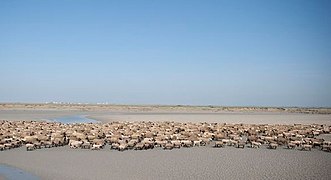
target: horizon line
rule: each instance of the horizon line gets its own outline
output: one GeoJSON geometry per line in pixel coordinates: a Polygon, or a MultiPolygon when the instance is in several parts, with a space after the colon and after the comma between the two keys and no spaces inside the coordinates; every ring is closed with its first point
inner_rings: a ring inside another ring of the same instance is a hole
{"type": "Polygon", "coordinates": [[[323,109],[323,108],[327,109],[331,109],[331,106],[274,106],[270,105],[266,106],[254,105],[220,105],[208,104],[203,105],[203,104],[198,105],[188,104],[147,104],[149,103],[143,104],[145,103],[137,104],[132,104],[118,103],[98,102],[61,102],[53,101],[51,102],[0,102],[0,105],[9,104],[43,104],[64,105],[95,105],[116,106],[149,106],[178,107],[205,107],[218,108],[222,107],[237,108],[314,108],[323,109]]]}

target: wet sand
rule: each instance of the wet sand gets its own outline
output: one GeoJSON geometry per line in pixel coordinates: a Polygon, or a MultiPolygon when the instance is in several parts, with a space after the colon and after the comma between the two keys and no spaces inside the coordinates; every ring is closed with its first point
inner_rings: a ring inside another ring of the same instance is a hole
{"type": "Polygon", "coordinates": [[[331,153],[322,152],[317,150],[309,151],[303,151],[283,149],[271,150],[263,148],[259,149],[236,149],[232,147],[228,147],[220,149],[216,148],[208,147],[183,148],[169,151],[160,149],[156,149],[143,151],[123,151],[125,152],[112,151],[107,148],[100,151],[80,150],[74,150],[67,147],[58,147],[60,148],[45,149],[29,152],[25,151],[24,148],[1,152],[0,162],[6,164],[18,167],[26,170],[41,177],[41,179],[328,179],[331,175],[331,153]]]}
{"type": "Polygon", "coordinates": [[[82,111],[72,110],[33,110],[29,109],[25,110],[14,110],[11,109],[7,110],[0,110],[0,120],[20,121],[22,120],[31,121],[42,121],[60,117],[70,116],[77,115],[81,115],[82,113],[82,111]]]}

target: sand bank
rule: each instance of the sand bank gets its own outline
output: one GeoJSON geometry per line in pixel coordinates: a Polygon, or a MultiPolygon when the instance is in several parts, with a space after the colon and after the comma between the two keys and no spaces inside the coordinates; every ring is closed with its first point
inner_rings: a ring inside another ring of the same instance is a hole
{"type": "Polygon", "coordinates": [[[221,113],[209,112],[200,113],[194,112],[124,112],[102,111],[91,111],[69,110],[0,110],[0,120],[34,120],[38,121],[49,120],[60,117],[85,115],[92,119],[103,122],[122,121],[164,121],[187,122],[207,122],[211,123],[215,122],[222,123],[234,123],[257,124],[292,124],[296,123],[309,124],[315,123],[320,124],[331,124],[331,114],[310,114],[278,112],[219,112],[221,113]]]}
{"type": "Polygon", "coordinates": [[[160,113],[146,112],[142,113],[122,112],[105,112],[103,113],[90,113],[89,117],[96,120],[104,122],[119,121],[164,121],[187,122],[202,122],[215,123],[213,122],[222,123],[233,123],[256,124],[295,124],[293,123],[310,124],[314,123],[321,124],[331,124],[331,115],[327,114],[310,114],[292,113],[254,112],[233,112],[211,113],[178,113],[170,112],[160,113]]]}

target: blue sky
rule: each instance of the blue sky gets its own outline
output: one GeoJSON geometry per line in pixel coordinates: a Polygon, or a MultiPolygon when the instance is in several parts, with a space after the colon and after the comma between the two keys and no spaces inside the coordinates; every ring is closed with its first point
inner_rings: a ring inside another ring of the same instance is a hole
{"type": "Polygon", "coordinates": [[[106,102],[120,104],[180,104],[203,105],[257,106],[331,106],[331,1],[220,1],[151,1],[92,1],[88,0],[52,1],[35,0],[27,1],[14,1],[0,1],[0,102],[39,102],[54,101],[77,102],[106,102]]]}

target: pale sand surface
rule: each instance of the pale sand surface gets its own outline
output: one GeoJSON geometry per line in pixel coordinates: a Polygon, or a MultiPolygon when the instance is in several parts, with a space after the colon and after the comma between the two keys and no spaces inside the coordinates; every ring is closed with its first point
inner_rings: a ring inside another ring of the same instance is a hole
{"type": "Polygon", "coordinates": [[[92,111],[70,110],[0,110],[0,120],[37,120],[37,121],[56,118],[57,117],[61,117],[77,115],[86,115],[91,118],[102,122],[121,121],[165,121],[188,122],[214,122],[225,123],[266,124],[266,123],[273,124],[292,124],[296,123],[309,124],[315,123],[320,124],[331,124],[331,114],[308,114],[298,113],[276,112],[206,112],[202,113],[192,112],[125,112],[101,111],[92,111]]]}
{"type": "Polygon", "coordinates": [[[211,113],[170,113],[172,112],[160,113],[147,112],[141,113],[135,113],[129,112],[125,113],[121,112],[117,113],[108,113],[106,112],[102,114],[91,113],[89,117],[103,122],[116,121],[164,121],[187,122],[207,122],[211,123],[215,122],[222,123],[234,123],[257,124],[292,124],[296,123],[309,124],[315,123],[322,124],[331,124],[331,114],[311,114],[291,113],[257,112],[233,112],[211,113]]]}

